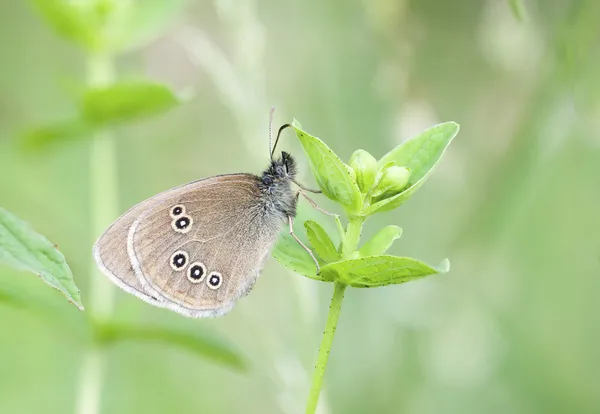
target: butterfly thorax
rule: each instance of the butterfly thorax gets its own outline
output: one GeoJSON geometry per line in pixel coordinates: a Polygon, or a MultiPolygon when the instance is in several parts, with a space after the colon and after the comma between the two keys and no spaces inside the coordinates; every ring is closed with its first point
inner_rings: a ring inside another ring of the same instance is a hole
{"type": "Polygon", "coordinates": [[[270,166],[261,174],[259,187],[263,195],[263,203],[265,210],[276,213],[281,218],[285,220],[288,217],[295,217],[296,213],[296,197],[295,193],[292,189],[291,185],[296,175],[296,163],[290,154],[283,152],[281,158],[272,160],[270,166]]]}

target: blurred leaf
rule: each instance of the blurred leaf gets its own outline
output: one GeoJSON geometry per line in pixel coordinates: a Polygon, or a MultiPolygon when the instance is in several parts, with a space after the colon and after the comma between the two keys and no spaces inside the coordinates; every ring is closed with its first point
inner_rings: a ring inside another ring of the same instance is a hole
{"type": "Polygon", "coordinates": [[[94,126],[81,120],[74,119],[74,120],[58,122],[52,124],[42,125],[31,129],[25,132],[22,137],[23,144],[26,148],[34,150],[40,149],[52,144],[63,141],[69,141],[83,138],[92,134],[96,130],[94,126]]]}
{"type": "Polygon", "coordinates": [[[459,131],[459,125],[454,122],[446,122],[430,128],[413,138],[405,142],[389,152],[378,162],[381,167],[393,161],[397,166],[404,166],[410,168],[409,187],[397,195],[377,202],[368,207],[363,213],[367,216],[379,211],[388,211],[397,207],[410,198],[414,193],[426,180],[432,172],[450,143],[459,131]]]}
{"type": "Polygon", "coordinates": [[[46,22],[56,33],[65,38],[79,44],[89,50],[97,49],[102,41],[101,36],[101,31],[95,16],[96,9],[89,3],[66,0],[30,0],[36,10],[46,22]]]}
{"type": "Polygon", "coordinates": [[[308,134],[302,130],[298,121],[294,120],[292,125],[300,141],[309,160],[311,170],[320,188],[327,197],[343,205],[348,212],[353,213],[360,210],[362,201],[362,197],[359,189],[350,171],[350,167],[343,163],[335,153],[321,140],[308,134]]]}
{"type": "Polygon", "coordinates": [[[313,249],[321,259],[322,259],[326,262],[331,262],[339,260],[340,256],[331,239],[324,229],[316,222],[311,220],[309,220],[304,223],[309,241],[313,249]]]}
{"type": "Polygon", "coordinates": [[[28,302],[23,296],[16,292],[10,290],[6,290],[4,286],[0,286],[0,303],[7,304],[19,308],[23,308],[27,307],[28,302]]]}
{"type": "Polygon", "coordinates": [[[121,82],[105,87],[90,88],[84,93],[82,105],[82,113],[86,120],[98,124],[120,122],[132,120],[159,113],[165,112],[178,104],[179,100],[167,86],[157,83],[146,81],[135,81],[131,82],[121,82]]]}
{"type": "Polygon", "coordinates": [[[63,256],[52,243],[43,236],[36,232],[26,223],[4,209],[0,207],[0,263],[4,263],[13,268],[20,270],[26,270],[38,274],[45,282],[63,293],[70,302],[77,306],[80,310],[84,309],[81,301],[80,292],[73,279],[73,275],[63,256]]]}
{"type": "Polygon", "coordinates": [[[314,280],[329,282],[333,281],[333,279],[328,279],[323,277],[322,274],[317,275],[315,264],[307,251],[302,248],[298,243],[288,232],[281,234],[273,250],[272,255],[280,264],[293,271],[314,280]]]}
{"type": "Polygon", "coordinates": [[[449,263],[447,259],[442,262],[439,267],[432,267],[413,258],[389,256],[390,255],[381,255],[379,256],[372,256],[348,260],[327,264],[321,269],[321,274],[333,278],[351,286],[360,288],[377,287],[393,284],[398,284],[403,283],[430,275],[449,272],[449,263]]]}
{"type": "Polygon", "coordinates": [[[117,12],[118,16],[115,16],[114,32],[115,42],[115,47],[121,50],[129,50],[144,46],[155,38],[162,34],[178,13],[183,9],[188,0],[135,0],[137,1],[122,2],[117,12]]]}
{"type": "Polygon", "coordinates": [[[197,327],[194,328],[194,334],[161,326],[146,326],[118,323],[105,323],[97,325],[97,338],[100,343],[109,344],[126,341],[145,342],[158,342],[182,348],[206,358],[239,371],[247,371],[247,364],[244,357],[229,343],[207,333],[201,333],[197,327]]]}
{"type": "Polygon", "coordinates": [[[395,240],[401,237],[402,231],[400,227],[393,225],[384,227],[380,230],[358,250],[361,257],[380,255],[386,252],[391,246],[395,240]]]}
{"type": "Polygon", "coordinates": [[[509,5],[516,19],[520,21],[525,21],[527,18],[527,12],[522,0],[508,0],[509,5]]]}

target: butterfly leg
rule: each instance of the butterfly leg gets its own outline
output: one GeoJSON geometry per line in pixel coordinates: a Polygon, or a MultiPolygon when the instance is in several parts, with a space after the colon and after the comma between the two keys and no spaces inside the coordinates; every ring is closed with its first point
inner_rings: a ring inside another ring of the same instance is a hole
{"type": "Polygon", "coordinates": [[[316,202],[309,197],[303,192],[298,193],[301,194],[309,203],[312,207],[316,209],[322,213],[335,217],[339,217],[339,215],[330,212],[325,210],[318,206],[316,202]]]}
{"type": "Polygon", "coordinates": [[[316,266],[316,273],[319,274],[320,272],[320,266],[318,262],[310,248],[307,247],[295,234],[293,230],[293,218],[290,216],[288,216],[289,228],[289,233],[300,245],[305,250],[306,250],[311,257],[314,262],[316,266]]]}
{"type": "Polygon", "coordinates": [[[295,180],[292,180],[299,188],[305,191],[316,194],[320,194],[323,192],[320,190],[315,190],[304,186],[295,180]]]}
{"type": "Polygon", "coordinates": [[[345,231],[340,219],[339,215],[325,210],[318,206],[316,202],[309,197],[304,193],[302,192],[297,193],[302,195],[309,203],[312,207],[325,214],[334,217],[339,232],[342,238],[345,237],[345,231]]]}

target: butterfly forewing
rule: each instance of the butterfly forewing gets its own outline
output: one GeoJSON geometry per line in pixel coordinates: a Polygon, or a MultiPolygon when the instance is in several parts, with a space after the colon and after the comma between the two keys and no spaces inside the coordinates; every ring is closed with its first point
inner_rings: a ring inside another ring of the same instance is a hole
{"type": "Polygon", "coordinates": [[[271,216],[266,215],[258,184],[259,178],[248,173],[214,177],[193,183],[170,191],[168,196],[155,199],[133,222],[129,229],[127,237],[127,249],[133,269],[144,290],[166,302],[164,306],[188,316],[216,316],[228,312],[239,297],[244,295],[253,285],[268,254],[284,223],[273,225],[271,216]]]}

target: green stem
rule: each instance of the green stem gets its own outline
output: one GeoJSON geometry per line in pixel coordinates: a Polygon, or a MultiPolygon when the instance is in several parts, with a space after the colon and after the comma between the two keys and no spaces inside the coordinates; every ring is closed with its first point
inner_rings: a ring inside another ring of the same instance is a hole
{"type": "MultiPolygon", "coordinates": [[[[347,285],[339,282],[335,282],[333,296],[331,300],[327,322],[320,346],[316,365],[313,373],[311,389],[308,398],[305,414],[312,414],[316,412],[319,398],[323,383],[324,375],[328,360],[341,309],[342,302],[347,285]]],[[[342,241],[342,253],[343,257],[347,257],[351,256],[353,252],[357,250],[365,217],[351,217],[348,223],[345,234],[342,241]]]]}
{"type": "Polygon", "coordinates": [[[306,414],[312,414],[316,412],[320,393],[331,347],[340,313],[345,290],[347,286],[335,281],[333,296],[331,300],[328,318],[320,347],[316,365],[313,374],[312,384],[309,395],[306,408],[306,414]]]}
{"type": "MultiPolygon", "coordinates": [[[[98,237],[106,227],[117,216],[117,188],[116,161],[114,140],[111,133],[107,131],[100,131],[92,138],[90,153],[90,185],[91,231],[94,238],[98,237]]],[[[101,405],[101,393],[104,374],[105,358],[105,352],[94,343],[85,353],[81,368],[75,410],[76,414],[99,414],[101,405]]],[[[90,286],[91,296],[89,302],[89,312],[93,323],[108,320],[112,314],[114,303],[114,289],[106,278],[99,274],[96,264],[92,259],[90,266],[90,286]]],[[[115,77],[114,63],[109,55],[89,55],[88,62],[88,87],[100,86],[112,83],[115,77]]]]}
{"type": "Polygon", "coordinates": [[[342,246],[342,256],[345,258],[349,257],[351,254],[357,250],[363,225],[365,218],[357,216],[358,217],[351,217],[348,223],[344,242],[342,246]]]}

